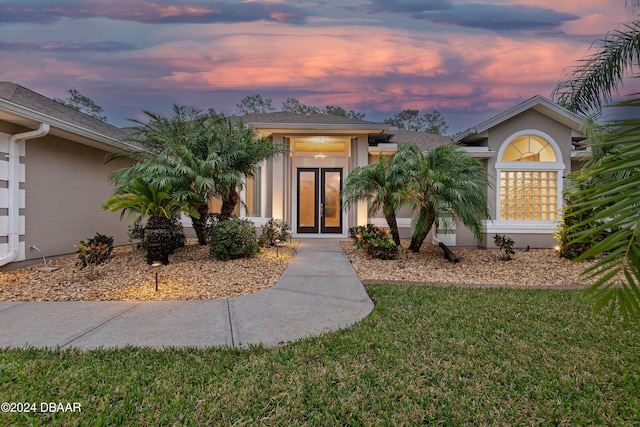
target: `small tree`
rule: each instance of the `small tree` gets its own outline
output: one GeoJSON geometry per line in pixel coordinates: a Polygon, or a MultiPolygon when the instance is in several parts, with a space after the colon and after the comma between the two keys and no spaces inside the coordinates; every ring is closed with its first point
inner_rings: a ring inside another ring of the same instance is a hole
{"type": "Polygon", "coordinates": [[[170,188],[162,188],[152,184],[148,178],[139,177],[134,179],[127,185],[121,188],[117,193],[106,200],[102,207],[110,211],[122,210],[123,215],[128,212],[138,218],[143,217],[147,218],[144,236],[147,246],[147,263],[150,264],[154,261],[160,261],[165,265],[169,263],[168,257],[172,250],[170,227],[173,216],[181,212],[196,217],[200,215],[186,202],[173,197],[170,188]]]}
{"type": "Polygon", "coordinates": [[[415,215],[414,229],[409,249],[417,253],[436,220],[440,218],[451,217],[462,222],[478,239],[482,239],[482,219],[490,218],[486,190],[490,185],[484,168],[482,164],[454,145],[442,145],[434,148],[426,153],[422,153],[415,145],[404,152],[397,151],[402,155],[395,160],[410,178],[408,182],[408,201],[415,215]]]}
{"type": "Polygon", "coordinates": [[[412,149],[407,145],[402,145],[394,156],[390,158],[380,155],[378,162],[364,166],[354,168],[345,181],[341,196],[345,208],[362,201],[370,201],[369,215],[373,215],[381,211],[389,226],[393,242],[399,246],[400,242],[396,213],[406,201],[407,177],[404,173],[405,169],[401,162],[397,162],[396,159],[402,159],[406,150],[412,149]]]}

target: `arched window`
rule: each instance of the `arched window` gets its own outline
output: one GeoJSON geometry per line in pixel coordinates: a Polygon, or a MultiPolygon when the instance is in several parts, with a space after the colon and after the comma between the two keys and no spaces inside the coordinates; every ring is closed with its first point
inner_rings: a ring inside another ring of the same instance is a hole
{"type": "Polygon", "coordinates": [[[505,149],[502,158],[502,162],[556,162],[556,155],[552,146],[544,139],[539,136],[529,134],[515,138],[505,149]]]}
{"type": "Polygon", "coordinates": [[[558,212],[561,205],[562,178],[561,173],[564,169],[559,148],[550,136],[538,131],[524,131],[513,135],[505,141],[498,154],[500,161],[496,164],[498,199],[498,219],[504,221],[555,221],[558,217],[558,212]]]}

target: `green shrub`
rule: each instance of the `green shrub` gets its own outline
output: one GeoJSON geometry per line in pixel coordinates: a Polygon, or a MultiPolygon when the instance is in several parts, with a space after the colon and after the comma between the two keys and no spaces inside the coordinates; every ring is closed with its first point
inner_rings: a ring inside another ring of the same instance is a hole
{"type": "Polygon", "coordinates": [[[374,238],[370,240],[366,250],[369,255],[376,258],[384,260],[388,260],[395,259],[399,253],[398,248],[388,235],[384,238],[374,238]]]}
{"type": "Polygon", "coordinates": [[[225,221],[220,221],[211,228],[210,241],[210,252],[213,257],[223,261],[253,256],[258,252],[257,235],[255,225],[252,221],[238,218],[232,218],[225,221]]]}
{"type": "Polygon", "coordinates": [[[276,245],[276,240],[285,241],[289,238],[289,226],[284,220],[271,218],[262,227],[262,233],[259,240],[261,246],[266,246],[270,247],[276,245]]]}
{"type": "Polygon", "coordinates": [[[494,237],[494,244],[499,247],[501,256],[501,260],[511,260],[515,252],[513,248],[514,242],[512,239],[505,235],[500,235],[496,234],[494,237]]]}
{"type": "Polygon", "coordinates": [[[354,244],[359,248],[365,250],[369,256],[385,260],[394,259],[398,254],[398,248],[391,239],[389,231],[371,224],[364,226],[357,226],[349,228],[349,235],[354,240],[354,244]]]}
{"type": "Polygon", "coordinates": [[[601,223],[595,221],[587,222],[596,212],[592,210],[585,210],[570,203],[562,209],[562,222],[560,222],[554,236],[559,244],[559,256],[573,260],[578,257],[608,236],[608,232],[603,232],[590,236],[586,238],[582,236],[583,232],[601,225],[601,223]],[[586,224],[578,228],[574,228],[577,223],[586,224]]]}
{"type": "MultiPolygon", "coordinates": [[[[185,246],[186,244],[186,239],[183,226],[178,216],[174,216],[171,220],[168,230],[169,238],[169,246],[170,254],[174,254],[175,250],[185,246]]],[[[132,226],[129,226],[128,232],[129,240],[131,241],[138,240],[136,247],[139,249],[147,250],[149,238],[145,233],[146,227],[141,224],[141,220],[136,220],[132,226]]]]}
{"type": "Polygon", "coordinates": [[[91,267],[101,264],[108,260],[113,250],[113,237],[96,233],[95,237],[81,241],[76,245],[74,246],[79,257],[79,262],[76,264],[82,267],[80,268],[91,267]]]}

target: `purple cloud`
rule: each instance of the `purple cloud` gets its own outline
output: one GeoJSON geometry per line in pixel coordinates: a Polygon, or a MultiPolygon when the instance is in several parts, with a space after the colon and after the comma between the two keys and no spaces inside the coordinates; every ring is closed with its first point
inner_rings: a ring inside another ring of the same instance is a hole
{"type": "Polygon", "coordinates": [[[50,42],[35,43],[19,42],[0,42],[0,51],[8,51],[23,52],[27,51],[50,52],[116,52],[134,50],[136,46],[126,43],[111,41],[102,41],[104,42],[86,43],[72,43],[50,42]]]}
{"type": "Polygon", "coordinates": [[[411,13],[417,13],[426,11],[430,11],[448,9],[453,7],[452,0],[372,0],[368,6],[368,10],[373,13],[384,12],[411,13]]]}
{"type": "Polygon", "coordinates": [[[102,17],[118,20],[157,24],[170,23],[227,23],[252,22],[262,20],[290,24],[304,24],[310,13],[288,5],[258,2],[207,1],[193,0],[187,2],[174,2],[163,0],[150,1],[136,0],[116,3],[93,0],[71,0],[54,4],[47,0],[25,2],[14,0],[0,4],[0,23],[8,23],[25,22],[43,24],[53,23],[63,18],[81,19],[85,18],[102,17]]]}
{"type": "Polygon", "coordinates": [[[563,22],[581,19],[576,15],[558,12],[551,9],[524,5],[504,5],[468,3],[459,5],[453,8],[434,12],[422,12],[412,15],[416,19],[420,19],[437,24],[442,24],[496,31],[549,30],[558,28],[563,22]]]}

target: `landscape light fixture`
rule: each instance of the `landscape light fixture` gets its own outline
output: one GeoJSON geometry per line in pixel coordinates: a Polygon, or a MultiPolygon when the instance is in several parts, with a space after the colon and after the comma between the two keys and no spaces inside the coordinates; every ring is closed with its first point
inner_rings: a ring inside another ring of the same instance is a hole
{"type": "Polygon", "coordinates": [[[158,274],[162,264],[160,261],[154,261],[150,266],[152,270],[155,274],[155,291],[157,294],[158,290],[158,274]]]}

